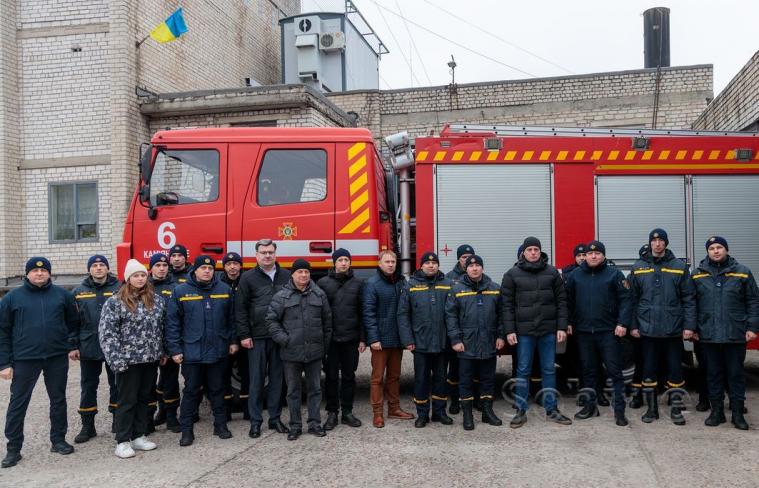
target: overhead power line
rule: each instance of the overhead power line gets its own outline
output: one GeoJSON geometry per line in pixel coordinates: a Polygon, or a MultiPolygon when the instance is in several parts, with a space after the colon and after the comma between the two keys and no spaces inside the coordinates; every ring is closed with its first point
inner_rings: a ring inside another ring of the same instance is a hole
{"type": "MultiPolygon", "coordinates": [[[[412,46],[413,50],[416,54],[422,66],[424,73],[429,85],[432,85],[432,81],[429,75],[425,64],[424,59],[421,55],[417,47],[404,15],[404,24],[412,46]]],[[[399,13],[403,16],[403,13],[398,0],[394,0],[399,13]]]]}
{"type": "Polygon", "coordinates": [[[529,50],[522,47],[517,44],[489,31],[483,29],[481,25],[475,24],[465,18],[458,15],[444,8],[439,6],[428,0],[424,0],[426,3],[465,24],[475,28],[493,38],[518,50],[523,52],[570,74],[576,74],[575,72],[537,54],[529,50]]]}
{"type": "MultiPolygon", "coordinates": [[[[421,86],[422,84],[413,72],[413,68],[411,64],[411,60],[410,57],[407,59],[404,51],[401,44],[396,37],[389,23],[383,13],[381,9],[386,9],[375,2],[371,0],[378,9],[378,11],[382,19],[396,44],[397,45],[403,59],[406,63],[410,71],[413,78],[416,82],[418,86],[421,86]]],[[[388,10],[388,12],[399,15],[392,11],[392,10],[388,10]]]]}
{"type": "Polygon", "coordinates": [[[393,15],[402,19],[420,29],[436,37],[446,41],[464,50],[500,65],[528,76],[533,77],[538,77],[534,74],[526,71],[494,58],[486,54],[479,52],[474,49],[460,43],[444,36],[418,23],[407,18],[396,12],[381,5],[375,0],[368,0],[372,3],[379,9],[383,10],[393,15]]]}

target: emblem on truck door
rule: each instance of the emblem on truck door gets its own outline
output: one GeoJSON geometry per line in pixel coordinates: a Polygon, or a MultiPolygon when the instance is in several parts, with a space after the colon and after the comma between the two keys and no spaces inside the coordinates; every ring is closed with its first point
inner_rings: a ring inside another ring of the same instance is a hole
{"type": "Polygon", "coordinates": [[[298,235],[296,226],[294,226],[292,222],[283,222],[282,226],[278,227],[278,234],[281,239],[286,240],[291,240],[298,235]]]}

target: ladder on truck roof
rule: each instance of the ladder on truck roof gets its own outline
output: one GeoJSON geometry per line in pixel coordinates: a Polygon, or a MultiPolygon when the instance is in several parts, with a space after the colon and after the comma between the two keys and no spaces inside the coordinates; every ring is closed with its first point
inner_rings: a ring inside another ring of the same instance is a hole
{"type": "Polygon", "coordinates": [[[490,133],[499,136],[539,136],[562,137],[584,137],[588,136],[597,137],[612,137],[621,136],[628,137],[669,136],[681,137],[686,136],[722,136],[745,137],[759,137],[759,133],[755,132],[727,131],[711,131],[651,129],[619,128],[578,128],[500,125],[458,124],[447,124],[440,133],[441,137],[454,134],[465,134],[490,133]]]}

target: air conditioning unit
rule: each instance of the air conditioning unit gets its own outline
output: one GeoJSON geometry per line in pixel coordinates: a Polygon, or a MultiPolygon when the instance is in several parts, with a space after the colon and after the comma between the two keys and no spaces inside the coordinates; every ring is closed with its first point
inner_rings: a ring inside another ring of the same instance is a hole
{"type": "Polygon", "coordinates": [[[320,34],[319,39],[319,46],[321,50],[326,51],[331,51],[343,49],[345,48],[345,34],[339,31],[335,32],[324,33],[320,34]]]}

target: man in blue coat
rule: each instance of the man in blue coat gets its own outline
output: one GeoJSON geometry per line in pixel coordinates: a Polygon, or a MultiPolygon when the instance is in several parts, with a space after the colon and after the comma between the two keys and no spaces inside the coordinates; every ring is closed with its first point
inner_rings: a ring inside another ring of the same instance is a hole
{"type": "Polygon", "coordinates": [[[728,386],[733,425],[739,430],[748,430],[749,426],[744,417],[744,408],[746,384],[744,370],[747,343],[757,338],[759,331],[759,290],[751,271],[728,254],[728,243],[724,237],[712,236],[706,242],[707,257],[701,262],[692,277],[696,291],[697,318],[698,324],[697,332],[706,360],[708,394],[711,406],[710,416],[705,420],[705,425],[715,427],[725,422],[724,408],[725,381],[728,386]]]}
{"type": "Polygon", "coordinates": [[[79,328],[79,317],[73,295],[64,289],[51,283],[51,263],[45,257],[32,257],[26,264],[26,277],[22,285],[8,293],[0,302],[0,378],[11,381],[10,398],[6,416],[5,433],[7,440],[7,453],[1,464],[2,468],[14,467],[21,459],[21,451],[24,439],[24,420],[34,388],[41,373],[45,374],[45,384],[50,401],[50,411],[51,427],[50,431],[51,451],[66,455],[73,452],[75,448],[66,442],[67,418],[66,388],[70,358],[78,356],[76,332],[79,328]]]}
{"type": "Polygon", "coordinates": [[[649,233],[650,250],[633,265],[629,279],[632,295],[633,310],[631,332],[634,337],[640,337],[643,357],[643,388],[648,408],[642,417],[642,422],[649,423],[659,418],[657,390],[661,358],[664,357],[667,364],[668,385],[672,402],[670,417],[675,425],[685,425],[686,421],[682,413],[682,389],[685,384],[681,365],[682,355],[682,340],[692,340],[696,325],[695,308],[695,289],[686,263],[678,258],[667,248],[669,243],[667,231],[657,227],[649,233]]]}
{"type": "Polygon", "coordinates": [[[570,316],[570,324],[574,326],[575,336],[578,342],[584,388],[582,393],[584,398],[583,408],[575,415],[575,419],[588,419],[599,415],[595,386],[602,371],[598,369],[599,357],[613,383],[614,391],[614,410],[616,425],[621,426],[629,425],[625,415],[624,380],[621,367],[621,353],[619,338],[626,336],[630,321],[630,306],[629,285],[623,274],[614,266],[607,263],[604,244],[595,240],[589,242],[586,249],[586,259],[577,269],[569,274],[565,286],[567,291],[570,316]]]}
{"type": "Polygon", "coordinates": [[[81,374],[81,390],[79,410],[82,421],[82,429],[74,439],[75,443],[83,443],[97,435],[94,420],[98,411],[97,402],[97,391],[103,366],[105,366],[109,388],[109,412],[115,413],[118,398],[115,375],[106,363],[99,343],[98,328],[103,305],[107,299],[117,292],[120,286],[119,280],[109,272],[109,262],[104,255],[92,255],[87,262],[88,276],[73,291],[80,317],[80,326],[77,337],[79,344],[79,353],[77,358],[80,362],[81,374]]]}
{"type": "Polygon", "coordinates": [[[182,433],[179,446],[189,446],[194,442],[193,421],[202,398],[201,389],[205,382],[214,417],[214,434],[223,440],[233,437],[227,426],[227,416],[224,401],[224,376],[228,355],[234,354],[238,350],[232,317],[232,297],[230,287],[220,281],[214,273],[215,260],[208,255],[200,255],[195,259],[194,266],[186,283],[177,286],[169,302],[166,329],[166,342],[169,353],[175,363],[182,364],[182,372],[185,382],[180,408],[180,422],[182,433]]]}
{"type": "Polygon", "coordinates": [[[372,371],[371,377],[370,396],[373,412],[373,425],[377,428],[384,428],[384,415],[383,408],[385,396],[388,404],[388,417],[408,420],[415,417],[400,408],[400,388],[399,384],[403,351],[398,329],[397,316],[398,299],[403,285],[403,279],[396,271],[396,256],[393,251],[385,250],[379,254],[379,267],[376,274],[367,280],[362,292],[362,310],[367,342],[370,346],[372,371]]]}

